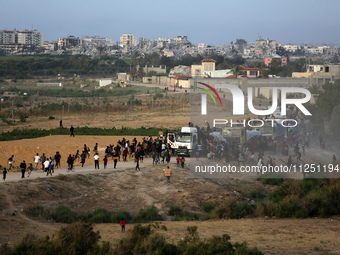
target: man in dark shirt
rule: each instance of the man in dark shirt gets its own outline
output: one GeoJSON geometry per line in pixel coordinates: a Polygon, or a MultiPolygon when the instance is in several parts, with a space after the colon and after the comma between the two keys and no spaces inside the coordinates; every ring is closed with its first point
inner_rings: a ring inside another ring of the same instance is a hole
{"type": "Polygon", "coordinates": [[[25,178],[25,173],[27,166],[25,162],[25,159],[20,165],[21,170],[22,174],[22,178],[21,176],[22,179],[25,178]]]}

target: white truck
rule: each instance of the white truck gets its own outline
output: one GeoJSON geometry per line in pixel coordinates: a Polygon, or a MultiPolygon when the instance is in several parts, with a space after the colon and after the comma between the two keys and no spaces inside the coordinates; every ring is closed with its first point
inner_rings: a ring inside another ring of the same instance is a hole
{"type": "Polygon", "coordinates": [[[168,133],[167,137],[167,141],[173,151],[178,155],[186,156],[190,156],[190,154],[195,147],[196,147],[198,140],[198,136],[197,129],[193,127],[181,127],[181,132],[177,133],[168,133]]]}

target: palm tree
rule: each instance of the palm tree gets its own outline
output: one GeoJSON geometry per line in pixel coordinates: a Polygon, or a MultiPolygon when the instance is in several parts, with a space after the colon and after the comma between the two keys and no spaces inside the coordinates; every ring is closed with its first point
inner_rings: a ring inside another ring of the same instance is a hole
{"type": "Polygon", "coordinates": [[[98,45],[97,50],[99,53],[100,55],[100,59],[101,57],[101,56],[105,49],[103,46],[99,46],[98,45]]]}
{"type": "Polygon", "coordinates": [[[236,78],[238,78],[238,76],[241,72],[240,66],[239,65],[235,65],[232,69],[232,71],[236,78]]]}

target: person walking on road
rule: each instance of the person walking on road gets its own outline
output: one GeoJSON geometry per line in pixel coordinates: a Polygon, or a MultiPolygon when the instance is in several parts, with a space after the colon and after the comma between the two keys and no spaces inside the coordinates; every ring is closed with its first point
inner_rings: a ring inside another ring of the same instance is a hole
{"type": "Polygon", "coordinates": [[[40,159],[39,153],[36,153],[36,156],[34,158],[34,162],[36,165],[35,166],[35,170],[39,169],[38,168],[38,166],[40,159]]]}
{"type": "Polygon", "coordinates": [[[94,156],[95,165],[95,169],[97,169],[98,168],[99,170],[99,156],[97,152],[94,156]]]}
{"type": "Polygon", "coordinates": [[[22,179],[25,178],[25,174],[27,166],[25,162],[25,159],[20,165],[22,176],[21,177],[22,179]]]}
{"type": "Polygon", "coordinates": [[[170,182],[170,178],[172,174],[171,170],[169,166],[167,166],[167,167],[164,171],[164,176],[165,176],[167,180],[167,184],[171,183],[170,182]]]}
{"type": "Polygon", "coordinates": [[[81,161],[80,161],[82,168],[84,166],[87,155],[87,152],[83,151],[80,157],[81,159],[81,161]]]}

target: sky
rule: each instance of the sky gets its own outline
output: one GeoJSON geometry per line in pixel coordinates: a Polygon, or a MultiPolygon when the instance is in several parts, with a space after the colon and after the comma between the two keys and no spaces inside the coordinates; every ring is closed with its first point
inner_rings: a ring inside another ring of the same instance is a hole
{"type": "Polygon", "coordinates": [[[206,43],[212,45],[227,45],[238,38],[254,43],[260,36],[264,39],[268,38],[282,44],[290,43],[294,44],[311,43],[340,44],[340,16],[338,12],[340,8],[340,0],[244,0],[240,1],[232,0],[198,0],[194,1],[182,0],[163,1],[159,0],[144,0],[140,1],[124,0],[60,0],[56,1],[44,0],[0,0],[0,30],[5,29],[12,30],[35,29],[42,32],[45,41],[57,40],[58,38],[73,35],[77,37],[90,36],[103,36],[118,42],[122,33],[131,33],[135,36],[154,40],[159,37],[172,38],[181,35],[186,35],[192,43],[206,43]]]}

